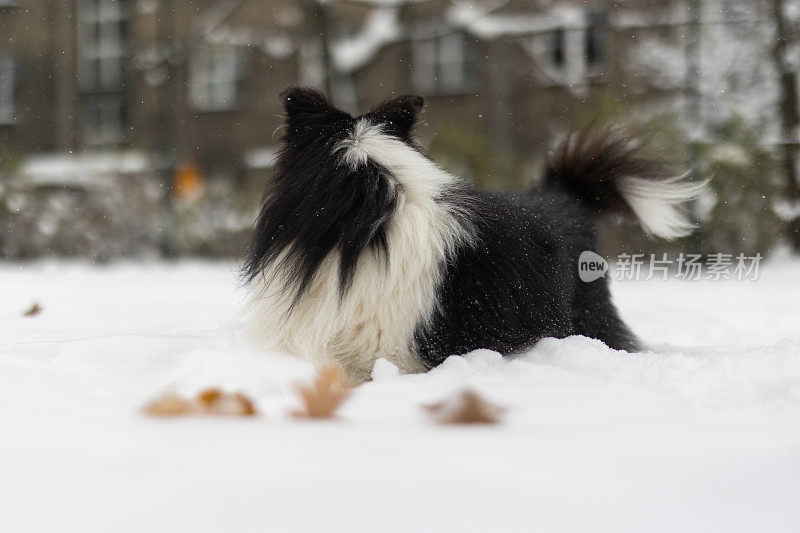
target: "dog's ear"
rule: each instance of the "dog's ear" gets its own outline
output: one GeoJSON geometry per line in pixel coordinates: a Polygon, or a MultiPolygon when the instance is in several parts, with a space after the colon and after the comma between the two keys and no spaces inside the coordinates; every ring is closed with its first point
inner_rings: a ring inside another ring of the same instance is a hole
{"type": "Polygon", "coordinates": [[[418,122],[420,113],[424,105],[424,101],[421,96],[409,95],[403,95],[386,101],[375,108],[368,115],[376,122],[382,125],[385,129],[386,133],[397,136],[404,139],[410,139],[415,125],[418,122]]]}
{"type": "Polygon", "coordinates": [[[290,128],[307,125],[309,125],[318,119],[324,118],[331,113],[338,111],[320,91],[311,88],[297,87],[290,87],[279,93],[284,105],[286,123],[290,128]]]}

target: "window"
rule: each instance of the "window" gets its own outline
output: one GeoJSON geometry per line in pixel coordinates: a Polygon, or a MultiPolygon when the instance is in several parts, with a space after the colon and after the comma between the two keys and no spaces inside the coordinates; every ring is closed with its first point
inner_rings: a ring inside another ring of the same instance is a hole
{"type": "Polygon", "coordinates": [[[104,145],[120,143],[125,139],[125,131],[128,123],[127,110],[124,97],[120,95],[102,95],[87,97],[83,105],[83,137],[86,143],[92,145],[104,145]]]}
{"type": "Polygon", "coordinates": [[[128,44],[127,0],[79,0],[78,7],[78,72],[79,86],[87,95],[83,97],[81,118],[83,140],[90,145],[116,144],[125,140],[127,124],[127,99],[122,92],[126,89],[128,44]]]}
{"type": "Polygon", "coordinates": [[[458,93],[468,91],[473,83],[471,67],[469,42],[464,34],[456,33],[437,38],[415,41],[413,49],[413,80],[417,90],[429,93],[458,93]]]}
{"type": "Polygon", "coordinates": [[[0,124],[10,124],[16,122],[16,81],[17,83],[16,61],[14,57],[8,56],[0,56],[0,124]]]}
{"type": "Polygon", "coordinates": [[[243,96],[244,66],[244,56],[242,48],[230,45],[208,45],[199,49],[192,57],[190,68],[190,98],[193,106],[197,109],[205,111],[222,111],[236,109],[241,103],[243,96]]]}
{"type": "Polygon", "coordinates": [[[126,0],[79,0],[79,78],[81,87],[86,91],[103,90],[118,90],[124,87],[126,79],[125,60],[127,53],[127,27],[126,0]]]}
{"type": "Polygon", "coordinates": [[[606,12],[591,9],[584,12],[583,22],[563,21],[543,37],[550,41],[546,44],[545,69],[550,80],[555,83],[575,87],[586,85],[592,78],[602,75],[607,51],[607,38],[608,28],[606,12]]]}
{"type": "Polygon", "coordinates": [[[553,66],[559,69],[563,68],[566,62],[565,41],[565,30],[562,28],[556,28],[552,30],[551,39],[551,59],[553,66]]]}
{"type": "Polygon", "coordinates": [[[601,67],[604,57],[604,51],[606,27],[606,15],[602,11],[591,10],[586,14],[587,24],[585,38],[585,52],[586,64],[590,72],[601,67]]]}

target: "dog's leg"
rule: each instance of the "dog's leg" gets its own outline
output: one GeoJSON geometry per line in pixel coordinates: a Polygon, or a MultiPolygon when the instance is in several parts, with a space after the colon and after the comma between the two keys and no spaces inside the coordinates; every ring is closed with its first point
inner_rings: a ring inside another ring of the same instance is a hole
{"type": "Polygon", "coordinates": [[[611,299],[608,282],[604,277],[588,283],[578,280],[575,295],[573,301],[573,310],[572,314],[575,333],[600,340],[611,348],[633,352],[641,350],[641,343],[619,316],[618,312],[611,299]]]}

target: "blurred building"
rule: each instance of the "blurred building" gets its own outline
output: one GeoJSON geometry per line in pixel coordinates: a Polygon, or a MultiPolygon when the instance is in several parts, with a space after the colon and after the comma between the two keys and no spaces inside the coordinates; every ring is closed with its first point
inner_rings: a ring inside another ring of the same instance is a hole
{"type": "Polygon", "coordinates": [[[270,143],[278,110],[274,97],[267,98],[294,75],[289,65],[273,62],[249,47],[209,43],[206,37],[224,11],[224,2],[178,2],[151,0],[28,0],[0,3],[0,31],[6,37],[0,45],[0,152],[5,156],[39,152],[63,152],[134,149],[177,164],[183,159],[196,159],[212,174],[218,166],[228,174],[242,164],[249,149],[270,143]]]}
{"type": "Polygon", "coordinates": [[[268,164],[281,109],[276,97],[283,86],[300,83],[328,88],[338,105],[359,112],[393,94],[411,92],[428,96],[429,137],[442,125],[453,124],[486,132],[504,150],[539,152],[564,125],[564,116],[577,99],[587,99],[595,88],[612,87],[615,92],[636,95],[651,91],[626,62],[626,49],[637,46],[637,33],[657,31],[652,21],[669,21],[675,10],[661,2],[642,0],[625,2],[597,1],[532,2],[520,0],[483,2],[342,0],[335,2],[276,0],[195,0],[188,2],[165,0],[30,0],[0,2],[0,32],[7,37],[0,44],[0,154],[15,155],[41,151],[64,152],[119,148],[134,149],[166,158],[173,166],[190,160],[208,174],[236,175],[268,164]]]}
{"type": "MultiPolygon", "coordinates": [[[[151,213],[163,249],[235,249],[217,244],[225,236],[244,237],[272,163],[281,124],[280,90],[288,85],[310,85],[325,89],[336,105],[354,113],[363,112],[387,97],[403,93],[424,94],[428,103],[419,136],[442,164],[489,187],[525,184],[557,135],[577,125],[576,109],[603,120],[609,107],[636,108],[640,114],[666,107],[683,115],[691,136],[701,137],[712,121],[734,112],[775,131],[776,76],[770,58],[771,26],[764,24],[762,0],[705,0],[696,14],[688,8],[701,2],[667,2],[652,0],[107,0],[0,0],[0,147],[0,225],[16,226],[30,188],[48,190],[37,205],[50,206],[53,195],[77,194],[103,196],[88,190],[112,178],[121,197],[152,198],[151,213]],[[151,193],[135,196],[137,176],[148,182],[151,193]],[[198,244],[176,245],[177,236],[193,235],[198,244]],[[702,46],[692,46],[700,24],[703,18],[702,46]]],[[[92,204],[72,197],[46,227],[74,226],[68,206],[92,204]]],[[[9,248],[0,237],[0,255],[14,255],[24,248],[23,238],[9,248]]],[[[48,239],[68,239],[51,232],[26,254],[49,248],[48,239]]],[[[95,220],[108,220],[116,208],[106,207],[93,214],[95,220]]],[[[26,227],[39,227],[37,215],[29,214],[26,227]]]]}

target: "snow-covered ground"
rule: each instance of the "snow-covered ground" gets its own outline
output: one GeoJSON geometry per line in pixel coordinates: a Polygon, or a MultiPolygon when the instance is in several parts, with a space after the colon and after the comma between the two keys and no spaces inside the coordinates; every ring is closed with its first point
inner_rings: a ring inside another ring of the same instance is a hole
{"type": "Polygon", "coordinates": [[[764,267],[761,280],[737,282],[615,282],[614,291],[622,314],[654,351],[637,355],[621,354],[585,338],[543,341],[528,354],[505,360],[487,351],[452,359],[426,375],[394,376],[389,372],[358,388],[335,422],[300,422],[285,415],[296,403],[292,383],[313,373],[308,364],[285,355],[260,352],[249,346],[242,332],[239,291],[233,265],[220,263],[130,264],[96,268],[74,263],[3,264],[0,274],[0,531],[136,531],[597,531],[798,532],[800,516],[800,263],[783,262],[764,267]],[[211,384],[240,389],[255,398],[264,416],[253,419],[152,419],[141,416],[139,406],[165,390],[191,393],[211,384]],[[419,407],[469,385],[508,409],[503,425],[485,427],[445,427],[432,424],[419,407]],[[35,301],[45,309],[37,318],[19,317],[35,301]]]}

